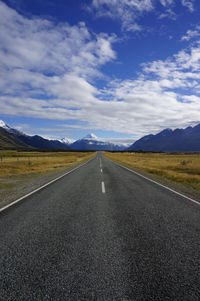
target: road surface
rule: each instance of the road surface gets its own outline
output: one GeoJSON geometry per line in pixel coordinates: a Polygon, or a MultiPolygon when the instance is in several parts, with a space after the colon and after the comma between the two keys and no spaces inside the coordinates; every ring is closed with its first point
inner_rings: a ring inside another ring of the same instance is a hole
{"type": "Polygon", "coordinates": [[[103,300],[119,300],[123,301],[132,300],[178,300],[195,301],[200,300],[200,206],[146,180],[116,165],[99,153],[92,161],[56,182],[30,196],[23,201],[2,212],[0,216],[0,300],[103,300]]]}

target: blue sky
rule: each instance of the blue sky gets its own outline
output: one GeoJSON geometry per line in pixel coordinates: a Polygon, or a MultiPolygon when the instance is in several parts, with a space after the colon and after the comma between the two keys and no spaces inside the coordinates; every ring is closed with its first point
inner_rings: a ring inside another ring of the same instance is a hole
{"type": "Polygon", "coordinates": [[[146,134],[155,133],[165,128],[185,127],[189,125],[194,125],[200,122],[200,25],[199,17],[200,9],[200,2],[196,0],[91,0],[84,1],[63,0],[8,0],[0,2],[0,118],[10,125],[30,134],[39,134],[47,137],[58,138],[67,137],[77,139],[92,131],[99,137],[134,140],[146,134]]]}

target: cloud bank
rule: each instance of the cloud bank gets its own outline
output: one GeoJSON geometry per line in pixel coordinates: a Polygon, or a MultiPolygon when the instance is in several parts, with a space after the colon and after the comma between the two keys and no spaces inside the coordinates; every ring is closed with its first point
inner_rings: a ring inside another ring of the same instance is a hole
{"type": "Polygon", "coordinates": [[[117,56],[113,48],[116,37],[102,33],[96,35],[90,32],[83,22],[75,26],[71,26],[67,23],[57,24],[46,19],[38,18],[28,19],[7,6],[0,1],[0,113],[4,114],[66,121],[73,120],[89,128],[106,130],[133,135],[137,138],[145,134],[158,131],[167,127],[176,128],[194,124],[200,122],[200,41],[171,57],[167,59],[150,62],[142,65],[140,74],[134,79],[120,79],[112,80],[102,89],[98,89],[95,85],[95,80],[104,76],[101,71],[101,67],[109,62],[114,62],[117,56]]]}

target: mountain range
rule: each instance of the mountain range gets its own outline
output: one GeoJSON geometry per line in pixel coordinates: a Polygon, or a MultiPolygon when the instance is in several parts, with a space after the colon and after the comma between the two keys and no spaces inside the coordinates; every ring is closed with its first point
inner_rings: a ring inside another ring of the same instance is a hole
{"type": "Polygon", "coordinates": [[[20,131],[17,130],[10,127],[1,120],[0,121],[0,149],[22,149],[27,150],[25,149],[32,150],[30,149],[49,150],[69,150],[69,146],[57,140],[49,140],[37,135],[31,136],[25,134],[20,131]]]}
{"type": "Polygon", "coordinates": [[[157,134],[153,134],[147,135],[134,142],[134,143],[127,148],[126,144],[113,143],[101,138],[99,138],[93,134],[89,134],[81,139],[75,141],[66,137],[58,140],[47,139],[37,135],[31,136],[24,133],[16,129],[9,127],[4,121],[0,120],[0,149],[12,149],[35,150],[73,150],[94,151],[98,150],[115,151],[121,151],[125,150],[130,151],[142,151],[165,152],[200,152],[200,124],[193,127],[190,126],[184,129],[165,129],[157,134]]]}
{"type": "Polygon", "coordinates": [[[200,152],[200,124],[193,127],[190,126],[184,129],[174,129],[176,130],[169,129],[165,129],[157,134],[153,135],[154,134],[147,135],[138,140],[131,145],[128,149],[130,151],[143,151],[166,152],[200,152]]]}
{"type": "Polygon", "coordinates": [[[126,145],[120,144],[116,144],[102,140],[93,134],[89,134],[81,139],[75,141],[66,137],[59,140],[55,140],[47,139],[37,135],[32,136],[24,134],[23,132],[19,131],[8,126],[4,121],[0,120],[0,149],[23,149],[54,150],[88,150],[92,151],[99,150],[124,150],[126,147],[126,145]]]}
{"type": "Polygon", "coordinates": [[[83,138],[76,141],[70,145],[70,148],[73,150],[90,150],[92,151],[97,150],[103,150],[110,151],[125,150],[126,147],[124,145],[116,144],[109,142],[105,141],[101,141],[97,136],[91,133],[92,134],[89,134],[83,138]]]}

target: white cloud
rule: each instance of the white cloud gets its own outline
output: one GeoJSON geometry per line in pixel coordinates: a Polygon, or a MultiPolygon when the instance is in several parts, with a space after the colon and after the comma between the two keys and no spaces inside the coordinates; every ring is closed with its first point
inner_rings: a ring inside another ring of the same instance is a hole
{"type": "Polygon", "coordinates": [[[160,0],[160,2],[163,6],[168,7],[166,6],[170,5],[174,4],[174,0],[160,0]]]}
{"type": "Polygon", "coordinates": [[[111,138],[113,137],[106,138],[102,138],[100,137],[99,139],[106,142],[110,142],[115,144],[127,146],[127,147],[133,143],[134,142],[134,138],[111,138]]]}
{"type": "Polygon", "coordinates": [[[5,114],[64,121],[71,120],[77,122],[69,127],[77,129],[81,127],[113,131],[130,134],[136,138],[148,133],[157,131],[167,127],[183,127],[200,121],[200,44],[196,43],[193,47],[181,51],[167,60],[154,61],[143,65],[139,76],[134,80],[123,80],[119,79],[111,82],[101,90],[94,86],[93,81],[96,77],[101,75],[100,67],[104,64],[115,59],[116,55],[112,48],[115,38],[104,34],[92,35],[83,23],[72,27],[68,24],[55,24],[50,21],[42,19],[27,19],[0,2],[0,33],[1,37],[0,52],[0,113],[5,114]]]}
{"type": "Polygon", "coordinates": [[[188,29],[186,33],[181,39],[181,41],[189,41],[195,38],[198,38],[200,35],[200,25],[197,25],[193,30],[189,29],[189,31],[188,29]]]}
{"type": "Polygon", "coordinates": [[[67,23],[62,23],[56,24],[49,20],[38,18],[27,19],[0,1],[0,96],[1,106],[0,110],[2,114],[9,114],[58,119],[74,119],[79,117],[80,113],[80,107],[85,109],[85,116],[87,113],[87,108],[92,105],[95,99],[94,95],[99,93],[96,89],[90,82],[95,78],[103,75],[101,74],[100,67],[109,61],[114,60],[116,55],[112,48],[112,44],[115,40],[115,36],[102,33],[95,35],[89,32],[84,23],[80,23],[76,26],[71,26],[67,23]]]}
{"type": "Polygon", "coordinates": [[[133,32],[141,30],[140,26],[137,22],[138,17],[142,15],[147,12],[149,12],[153,10],[153,4],[152,0],[120,0],[122,1],[114,0],[92,0],[92,7],[98,18],[99,17],[111,17],[109,18],[120,20],[122,25],[122,30],[131,31],[133,32]]]}
{"type": "Polygon", "coordinates": [[[0,2],[0,38],[1,42],[0,53],[1,68],[20,68],[26,70],[36,71],[42,73],[47,73],[62,74],[66,72],[72,72],[84,76],[92,74],[97,72],[97,67],[115,58],[115,54],[111,47],[114,37],[105,34],[101,34],[94,36],[88,31],[84,23],[80,23],[76,26],[71,26],[66,23],[62,23],[56,24],[45,19],[37,18],[28,19],[20,15],[12,9],[0,2]]]}
{"type": "Polygon", "coordinates": [[[158,18],[161,19],[168,18],[174,20],[176,20],[177,16],[171,8],[167,8],[165,12],[160,14],[158,18]]]}
{"type": "MultiPolygon", "coordinates": [[[[200,45],[198,44],[189,49],[181,51],[172,57],[164,61],[156,61],[143,65],[143,69],[139,77],[135,80],[120,80],[110,83],[110,87],[103,92],[109,94],[108,98],[112,99],[112,109],[118,118],[118,123],[121,131],[126,130],[130,133],[136,133],[137,136],[141,136],[147,133],[154,133],[165,128],[169,128],[185,127],[189,125],[193,125],[200,122],[200,45]]],[[[111,125],[115,120],[110,115],[111,125]]]]}
{"type": "Polygon", "coordinates": [[[126,31],[130,31],[134,32],[142,30],[142,27],[139,22],[139,19],[145,15],[143,14],[152,13],[157,13],[159,19],[168,18],[175,20],[177,16],[174,9],[178,3],[185,7],[191,12],[195,11],[194,10],[194,1],[192,0],[140,0],[92,0],[92,2],[89,9],[94,13],[95,13],[97,17],[107,17],[120,22],[122,30],[126,31]],[[163,7],[161,8],[159,7],[159,3],[163,7]]]}
{"type": "Polygon", "coordinates": [[[189,11],[192,12],[194,11],[194,0],[181,0],[182,5],[188,8],[189,11]]]}

